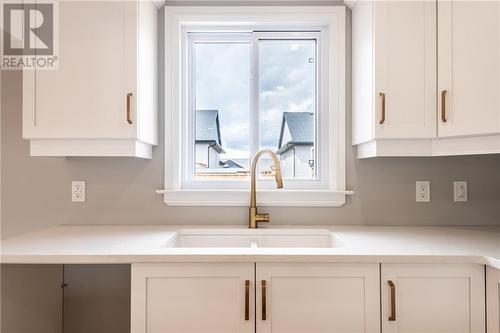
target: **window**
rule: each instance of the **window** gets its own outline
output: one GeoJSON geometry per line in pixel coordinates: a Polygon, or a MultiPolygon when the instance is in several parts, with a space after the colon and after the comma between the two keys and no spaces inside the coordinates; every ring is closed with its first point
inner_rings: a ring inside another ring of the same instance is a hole
{"type": "Polygon", "coordinates": [[[344,31],[345,9],[341,7],[278,7],[238,7],[167,7],[165,11],[166,144],[165,179],[165,202],[171,205],[247,205],[250,157],[260,148],[270,148],[279,156],[286,190],[276,192],[272,178],[273,170],[271,160],[263,156],[258,165],[259,188],[264,191],[258,196],[265,205],[300,205],[339,206],[345,202],[344,117],[344,31]]]}
{"type": "MultiPolygon", "coordinates": [[[[193,150],[188,178],[200,180],[248,180],[251,156],[260,148],[269,148],[279,155],[284,179],[316,179],[315,162],[318,158],[314,153],[316,138],[316,115],[318,88],[317,78],[318,64],[317,49],[320,32],[282,32],[277,33],[269,32],[264,33],[254,32],[243,34],[235,32],[215,33],[187,33],[188,47],[188,99],[192,100],[188,112],[188,122],[193,129],[188,145],[193,150]]],[[[271,157],[264,156],[259,164],[259,176],[264,179],[271,178],[273,173],[271,157]]]]}
{"type": "Polygon", "coordinates": [[[259,148],[263,147],[275,150],[279,157],[284,178],[291,179],[316,179],[314,163],[309,164],[309,160],[315,160],[319,159],[313,153],[316,140],[316,115],[318,90],[317,77],[318,66],[317,49],[320,33],[284,33],[278,34],[264,34],[256,38],[258,51],[258,108],[257,112],[258,120],[259,148]]]}
{"type": "Polygon", "coordinates": [[[187,33],[189,45],[188,83],[191,88],[188,92],[188,98],[192,100],[188,113],[192,120],[190,124],[193,128],[193,135],[188,138],[188,144],[193,151],[192,156],[187,167],[191,167],[188,175],[189,179],[208,180],[228,180],[247,179],[249,172],[249,162],[251,151],[251,131],[253,127],[251,123],[251,67],[252,50],[251,35],[234,33],[187,33]]]}

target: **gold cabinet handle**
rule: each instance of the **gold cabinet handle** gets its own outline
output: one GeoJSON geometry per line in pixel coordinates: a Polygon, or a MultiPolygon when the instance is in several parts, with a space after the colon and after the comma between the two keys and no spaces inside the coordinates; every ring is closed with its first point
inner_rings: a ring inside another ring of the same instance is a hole
{"type": "Polygon", "coordinates": [[[387,281],[390,288],[390,293],[391,309],[391,313],[388,319],[390,321],[396,321],[396,313],[395,294],[395,286],[393,282],[394,281],[389,280],[387,281]]]}
{"type": "Polygon", "coordinates": [[[382,92],[380,92],[379,95],[381,98],[381,118],[379,122],[379,124],[383,124],[385,123],[386,115],[386,94],[382,92]]]}
{"type": "Polygon", "coordinates": [[[443,90],[441,93],[441,118],[442,122],[446,123],[447,122],[446,113],[446,98],[447,90],[443,90]]]}
{"type": "Polygon", "coordinates": [[[264,322],[267,318],[267,304],[266,298],[267,288],[267,284],[266,280],[262,280],[261,282],[262,298],[262,319],[264,322]]]}
{"type": "Polygon", "coordinates": [[[245,280],[245,320],[248,321],[249,319],[249,300],[250,284],[250,280],[245,280]]]}
{"type": "Polygon", "coordinates": [[[131,109],[132,105],[132,101],[131,100],[133,95],[132,93],[128,93],[127,96],[127,109],[126,114],[127,122],[128,124],[132,124],[132,113],[131,109]]]}

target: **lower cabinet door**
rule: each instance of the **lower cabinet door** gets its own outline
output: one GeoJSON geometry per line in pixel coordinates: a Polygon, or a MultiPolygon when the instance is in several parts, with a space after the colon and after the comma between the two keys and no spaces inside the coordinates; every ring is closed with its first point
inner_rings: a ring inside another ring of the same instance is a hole
{"type": "Polygon", "coordinates": [[[245,333],[255,332],[254,303],[254,263],[249,263],[174,263],[170,264],[132,264],[132,318],[131,329],[132,333],[245,333]]]}
{"type": "Polygon", "coordinates": [[[256,268],[256,332],[263,333],[369,333],[380,332],[380,313],[379,264],[281,263],[257,263],[256,268]]]}
{"type": "Polygon", "coordinates": [[[382,320],[382,333],[480,333],[485,332],[485,300],[484,265],[433,264],[382,264],[381,268],[382,320]]]}
{"type": "Polygon", "coordinates": [[[500,270],[491,267],[487,267],[486,286],[487,308],[487,333],[500,333],[500,270]]]}

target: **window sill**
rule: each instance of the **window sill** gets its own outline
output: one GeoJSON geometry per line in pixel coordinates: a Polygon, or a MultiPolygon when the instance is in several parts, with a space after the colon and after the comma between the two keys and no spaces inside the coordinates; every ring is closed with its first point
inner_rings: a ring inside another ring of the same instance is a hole
{"type": "MultiPolygon", "coordinates": [[[[289,206],[310,207],[340,207],[344,205],[346,201],[346,195],[351,195],[355,192],[349,191],[319,190],[259,190],[257,196],[257,202],[259,206],[266,206],[285,207],[289,206]]],[[[249,190],[161,190],[155,191],[159,194],[163,194],[165,203],[170,206],[248,206],[249,202],[250,194],[249,190]]]]}

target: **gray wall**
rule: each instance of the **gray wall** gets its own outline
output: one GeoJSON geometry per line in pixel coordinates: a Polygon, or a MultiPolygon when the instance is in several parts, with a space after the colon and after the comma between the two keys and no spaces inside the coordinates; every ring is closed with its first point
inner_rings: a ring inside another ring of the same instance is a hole
{"type": "MultiPolygon", "coordinates": [[[[3,71],[1,75],[1,114],[2,238],[59,224],[160,224],[243,225],[247,223],[247,209],[243,207],[167,207],[154,190],[163,188],[163,144],[155,148],[152,161],[132,158],[53,158],[29,157],[29,142],[22,139],[22,77],[19,71],[3,71]],[[71,203],[70,194],[71,180],[87,180],[87,203],[71,203]]],[[[356,191],[343,208],[269,208],[273,220],[271,224],[339,224],[362,225],[489,225],[500,224],[500,155],[427,158],[381,158],[358,161],[355,156],[356,150],[350,143],[350,104],[347,108],[347,188],[356,191]],[[467,180],[469,184],[469,203],[454,203],[452,199],[452,180],[467,180]],[[415,203],[415,180],[431,180],[431,203],[415,203]]],[[[163,113],[160,109],[160,142],[163,143],[163,113]]]]}

